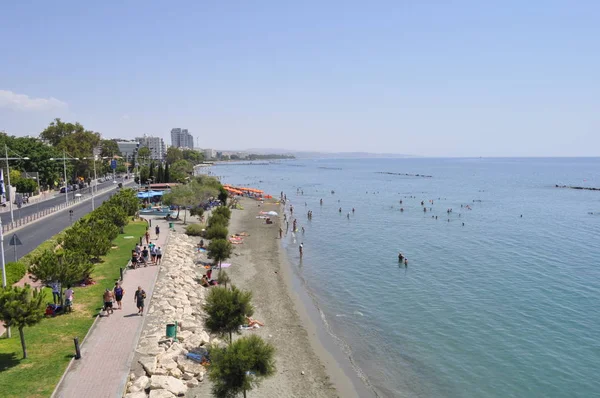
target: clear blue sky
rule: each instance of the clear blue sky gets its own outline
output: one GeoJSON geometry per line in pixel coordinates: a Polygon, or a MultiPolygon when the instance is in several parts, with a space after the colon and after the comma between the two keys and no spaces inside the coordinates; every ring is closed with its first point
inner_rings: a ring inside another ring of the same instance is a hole
{"type": "Polygon", "coordinates": [[[401,1],[123,1],[94,2],[80,1],[3,1],[0,12],[0,129],[15,135],[37,134],[55,117],[77,122],[110,138],[130,138],[143,133],[162,136],[168,140],[171,127],[188,128],[204,147],[231,149],[264,147],[300,150],[389,152],[431,156],[599,156],[600,138],[600,1],[501,1],[401,1]]]}

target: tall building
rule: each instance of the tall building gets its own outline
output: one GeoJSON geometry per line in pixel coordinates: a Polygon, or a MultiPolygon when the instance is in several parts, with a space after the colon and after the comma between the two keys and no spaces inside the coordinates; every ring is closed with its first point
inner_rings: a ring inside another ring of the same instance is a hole
{"type": "Polygon", "coordinates": [[[143,137],[137,137],[136,140],[140,145],[140,147],[147,147],[150,151],[151,155],[151,159],[158,160],[163,160],[166,155],[166,147],[164,142],[162,138],[159,137],[149,136],[145,134],[143,137]]]}
{"type": "Polygon", "coordinates": [[[135,154],[138,150],[139,144],[137,141],[131,140],[133,141],[117,141],[117,145],[122,156],[127,159],[127,158],[131,159],[135,154]]]}
{"type": "Polygon", "coordinates": [[[182,148],[190,148],[190,149],[194,147],[194,141],[193,136],[189,133],[187,129],[173,128],[171,131],[171,145],[175,147],[182,148]]]}

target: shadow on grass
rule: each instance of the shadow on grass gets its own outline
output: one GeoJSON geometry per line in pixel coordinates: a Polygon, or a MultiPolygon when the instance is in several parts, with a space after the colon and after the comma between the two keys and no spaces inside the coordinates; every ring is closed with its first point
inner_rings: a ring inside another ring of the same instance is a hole
{"type": "Polygon", "coordinates": [[[19,364],[21,359],[17,358],[17,357],[16,353],[0,353],[0,372],[4,371],[13,367],[19,364]]]}

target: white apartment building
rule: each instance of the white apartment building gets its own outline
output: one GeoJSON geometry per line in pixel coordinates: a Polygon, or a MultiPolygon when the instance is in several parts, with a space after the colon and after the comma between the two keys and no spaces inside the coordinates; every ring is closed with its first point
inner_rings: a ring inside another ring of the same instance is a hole
{"type": "Polygon", "coordinates": [[[151,159],[156,160],[164,160],[166,153],[166,146],[163,139],[161,137],[149,136],[145,134],[143,137],[137,137],[136,140],[139,144],[140,148],[143,147],[147,147],[150,151],[151,155],[151,159]]]}
{"type": "Polygon", "coordinates": [[[194,141],[193,136],[189,133],[187,129],[173,128],[171,131],[171,145],[178,148],[190,148],[190,149],[194,147],[194,141]]]}

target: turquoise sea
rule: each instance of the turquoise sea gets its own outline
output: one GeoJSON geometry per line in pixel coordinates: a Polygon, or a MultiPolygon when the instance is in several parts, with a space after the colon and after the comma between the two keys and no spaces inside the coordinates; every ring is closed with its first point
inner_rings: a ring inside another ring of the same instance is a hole
{"type": "Polygon", "coordinates": [[[213,166],[211,171],[228,183],[258,187],[276,196],[284,190],[305,235],[289,233],[284,240],[293,269],[312,298],[326,326],[367,383],[381,397],[600,397],[600,192],[555,188],[556,184],[600,187],[600,158],[565,159],[407,159],[299,160],[257,164],[229,164],[213,166]],[[408,257],[408,267],[399,266],[397,257],[399,250],[408,257]],[[298,243],[304,242],[304,259],[299,261],[298,243]],[[429,175],[433,177],[381,174],[377,172],[429,175]],[[307,221],[306,211],[313,210],[313,221],[307,221]],[[428,207],[425,214],[421,201],[428,207]],[[357,210],[347,218],[353,207],[357,210]]]}

